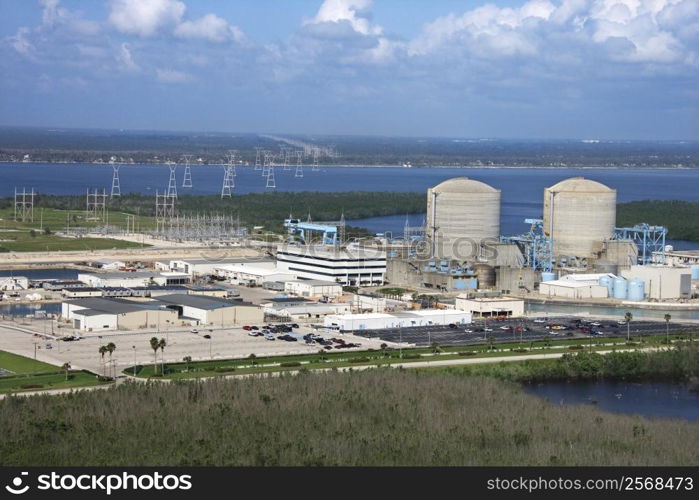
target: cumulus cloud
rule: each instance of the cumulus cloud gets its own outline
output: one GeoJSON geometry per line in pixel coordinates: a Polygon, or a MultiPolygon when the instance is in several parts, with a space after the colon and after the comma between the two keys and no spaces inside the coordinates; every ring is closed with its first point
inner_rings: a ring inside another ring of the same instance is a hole
{"type": "Polygon", "coordinates": [[[138,71],[140,69],[139,65],[135,62],[130,49],[129,45],[126,43],[122,43],[119,48],[116,58],[118,65],[119,69],[123,71],[130,72],[138,71]]]}
{"type": "Polygon", "coordinates": [[[341,29],[345,24],[351,27],[355,31],[363,35],[380,35],[383,31],[380,26],[373,25],[365,15],[366,11],[372,3],[372,0],[324,0],[317,13],[314,18],[305,22],[308,25],[327,23],[333,23],[341,29]]]}
{"type": "Polygon", "coordinates": [[[109,22],[119,31],[126,34],[131,34],[146,37],[154,36],[161,29],[175,26],[180,23],[186,9],[185,4],[178,0],[112,0],[109,17],[109,22]]]}
{"type": "Polygon", "coordinates": [[[213,42],[223,42],[231,40],[238,42],[242,42],[245,38],[243,33],[237,26],[231,25],[224,19],[214,14],[207,14],[195,20],[183,22],[176,27],[174,31],[175,36],[182,38],[195,39],[204,39],[213,42]]]}

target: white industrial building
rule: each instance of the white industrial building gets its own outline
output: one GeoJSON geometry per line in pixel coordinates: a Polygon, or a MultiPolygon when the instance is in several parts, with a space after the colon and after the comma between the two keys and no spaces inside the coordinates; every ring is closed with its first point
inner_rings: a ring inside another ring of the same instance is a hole
{"type": "MultiPolygon", "coordinates": [[[[274,267],[274,262],[269,259],[255,259],[250,257],[246,258],[242,257],[240,258],[185,259],[183,260],[171,260],[168,266],[170,271],[184,272],[192,276],[197,276],[212,275],[216,274],[216,269],[231,264],[248,264],[260,267],[265,267],[270,264],[274,267]]],[[[164,263],[156,263],[157,267],[162,267],[164,263]]]]}
{"type": "Polygon", "coordinates": [[[8,291],[27,290],[29,287],[29,280],[27,277],[19,276],[11,276],[9,277],[0,277],[0,291],[8,291]]]}
{"type": "Polygon", "coordinates": [[[324,322],[325,327],[342,331],[351,331],[373,329],[400,328],[433,325],[464,324],[472,323],[472,314],[464,311],[431,309],[429,310],[420,310],[392,313],[378,313],[335,315],[325,317],[324,322]]]}
{"type": "Polygon", "coordinates": [[[73,328],[84,331],[93,331],[122,329],[155,328],[178,324],[177,312],[166,308],[161,304],[146,302],[137,302],[124,299],[108,298],[99,298],[95,297],[64,301],[62,305],[61,314],[62,318],[72,322],[73,328]]]}
{"type": "Polygon", "coordinates": [[[577,273],[573,274],[569,274],[561,277],[560,280],[565,281],[571,281],[580,284],[592,285],[599,284],[600,279],[604,278],[608,278],[612,280],[616,278],[615,274],[607,273],[577,273]]]}
{"type": "Polygon", "coordinates": [[[216,267],[214,271],[217,276],[223,277],[232,283],[237,284],[250,284],[261,285],[265,282],[270,282],[291,280],[295,280],[298,276],[294,273],[278,268],[274,262],[270,261],[265,263],[245,262],[246,263],[227,264],[216,267]]]}
{"type": "Polygon", "coordinates": [[[312,246],[282,245],[277,248],[277,264],[280,269],[295,274],[301,279],[333,281],[342,285],[361,286],[367,286],[383,284],[386,272],[386,261],[387,255],[385,251],[356,247],[339,248],[332,246],[312,246]]]}
{"type": "Polygon", "coordinates": [[[350,304],[344,303],[328,303],[308,302],[303,304],[283,307],[275,310],[275,315],[281,318],[287,318],[290,320],[302,322],[310,322],[322,319],[328,316],[348,314],[351,311],[350,304]]]}
{"type": "Polygon", "coordinates": [[[691,269],[686,267],[677,267],[650,265],[634,265],[628,270],[622,271],[622,276],[628,280],[640,280],[644,281],[645,289],[645,296],[650,299],[659,300],[665,300],[682,299],[691,297],[691,269]]]}
{"type": "Polygon", "coordinates": [[[116,271],[125,268],[128,264],[124,261],[109,259],[98,259],[90,262],[90,266],[100,269],[116,271]]]}
{"type": "Polygon", "coordinates": [[[170,309],[177,311],[179,319],[189,321],[194,324],[214,325],[223,326],[260,323],[264,321],[264,311],[259,307],[251,304],[235,303],[218,297],[178,294],[158,296],[154,301],[163,305],[170,309]]]}
{"type": "Polygon", "coordinates": [[[335,298],[339,297],[343,294],[342,285],[332,281],[320,280],[289,280],[285,282],[285,292],[290,294],[297,295],[304,297],[320,297],[335,298]]]}
{"type": "Polygon", "coordinates": [[[524,315],[524,300],[510,297],[486,297],[470,298],[465,293],[456,298],[455,305],[455,309],[471,313],[473,317],[495,317],[499,316],[518,317],[524,315]]]}
{"type": "Polygon", "coordinates": [[[561,279],[549,281],[539,283],[539,294],[551,297],[557,297],[575,299],[604,298],[608,298],[608,290],[606,286],[602,286],[598,284],[590,284],[583,282],[577,282],[573,280],[566,280],[561,279]]]}
{"type": "Polygon", "coordinates": [[[142,271],[130,272],[126,271],[122,272],[94,273],[78,273],[78,280],[90,287],[100,288],[109,287],[139,287],[153,285],[165,286],[186,284],[191,281],[191,277],[187,273],[165,271],[165,272],[142,271]]]}

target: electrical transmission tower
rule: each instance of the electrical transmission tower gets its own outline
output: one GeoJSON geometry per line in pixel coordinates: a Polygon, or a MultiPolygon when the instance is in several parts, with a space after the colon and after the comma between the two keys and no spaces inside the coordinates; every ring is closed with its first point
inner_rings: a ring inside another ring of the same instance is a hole
{"type": "Polygon", "coordinates": [[[169,194],[160,194],[156,189],[156,209],[155,213],[156,217],[156,231],[161,232],[165,231],[166,225],[170,220],[174,218],[175,212],[175,201],[176,197],[169,194]]]}
{"type": "Polygon", "coordinates": [[[14,203],[14,219],[23,221],[24,222],[29,221],[33,222],[34,218],[34,201],[35,193],[34,188],[28,193],[24,187],[19,194],[15,186],[14,203]]]}
{"type": "Polygon", "coordinates": [[[262,148],[260,147],[255,147],[256,153],[254,170],[258,170],[256,171],[262,170],[261,158],[262,148]]]}
{"type": "Polygon", "coordinates": [[[221,193],[221,198],[228,197],[228,198],[232,197],[232,190],[235,186],[234,178],[236,174],[235,173],[235,156],[236,156],[234,152],[228,152],[227,157],[228,163],[224,167],[224,175],[221,193]]]}
{"type": "Polygon", "coordinates": [[[113,170],[113,174],[110,198],[120,197],[120,185],[119,172],[120,164],[113,164],[112,166],[113,170]]]}
{"type": "Polygon", "coordinates": [[[268,172],[266,184],[266,189],[276,189],[276,185],[274,173],[274,168],[275,167],[272,166],[268,167],[268,172]]]}
{"type": "Polygon", "coordinates": [[[293,151],[289,148],[284,147],[283,146],[282,151],[284,166],[284,170],[291,170],[291,164],[293,151]]]}
{"type": "Polygon", "coordinates": [[[86,219],[91,220],[95,220],[101,222],[105,222],[106,202],[107,197],[105,188],[100,194],[98,187],[92,191],[87,187],[86,208],[86,219]]]}
{"type": "Polygon", "coordinates": [[[320,148],[314,146],[313,151],[313,162],[312,171],[318,171],[319,169],[319,164],[320,148]]]}
{"type": "Polygon", "coordinates": [[[267,177],[272,163],[272,154],[268,151],[263,151],[263,158],[262,175],[263,177],[267,177]]]}
{"type": "Polygon", "coordinates": [[[184,175],[182,187],[185,188],[192,188],[191,167],[190,162],[192,155],[185,154],[182,157],[185,163],[184,175]]]}
{"type": "Polygon", "coordinates": [[[298,178],[302,178],[303,176],[303,151],[299,150],[296,153],[297,159],[297,163],[295,173],[294,177],[298,178]]]}
{"type": "Polygon", "coordinates": [[[167,195],[176,199],[177,198],[176,171],[177,165],[176,164],[172,165],[169,165],[170,174],[168,187],[167,191],[167,195]]]}

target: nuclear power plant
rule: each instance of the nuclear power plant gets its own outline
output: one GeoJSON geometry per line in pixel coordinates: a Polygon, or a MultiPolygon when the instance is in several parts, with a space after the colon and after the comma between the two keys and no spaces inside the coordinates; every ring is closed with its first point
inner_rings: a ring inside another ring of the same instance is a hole
{"type": "Polygon", "coordinates": [[[543,188],[542,211],[540,218],[523,219],[523,233],[514,235],[503,235],[500,230],[501,192],[498,188],[473,179],[457,176],[428,189],[426,221],[422,238],[406,231],[406,250],[393,250],[389,257],[386,278],[388,283],[445,292],[491,293],[544,295],[551,297],[653,300],[660,296],[669,299],[688,298],[691,294],[691,269],[665,266],[663,256],[672,249],[665,245],[666,228],[642,223],[629,227],[616,227],[617,191],[589,178],[573,177],[543,188]],[[664,274],[672,284],[672,290],[657,291],[664,274]],[[656,284],[649,285],[650,276],[656,284]]]}

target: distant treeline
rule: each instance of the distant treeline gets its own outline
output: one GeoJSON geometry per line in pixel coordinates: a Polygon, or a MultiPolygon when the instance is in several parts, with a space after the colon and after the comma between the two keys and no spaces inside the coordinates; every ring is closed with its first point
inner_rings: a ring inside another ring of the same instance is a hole
{"type": "Polygon", "coordinates": [[[699,202],[694,202],[670,200],[645,200],[619,204],[617,208],[617,225],[621,227],[632,226],[640,222],[644,222],[654,225],[662,225],[668,229],[668,238],[678,240],[699,241],[699,202]]]}
{"type": "MultiPolygon", "coordinates": [[[[291,215],[305,221],[310,213],[312,221],[339,221],[343,214],[351,227],[351,220],[377,216],[421,213],[425,211],[426,195],[421,193],[373,192],[340,192],[336,193],[314,192],[275,192],[271,193],[251,193],[223,199],[218,195],[180,195],[176,204],[177,212],[182,215],[193,214],[222,214],[239,216],[242,226],[264,226],[266,230],[279,231],[283,230],[283,221],[291,215]]],[[[155,197],[139,194],[126,194],[108,201],[108,209],[147,216],[155,216],[155,197]]],[[[85,211],[85,196],[58,196],[41,194],[37,198],[34,206],[64,210],[85,211]]],[[[12,198],[0,199],[0,208],[12,207],[12,198]]],[[[357,230],[361,235],[365,232],[357,230]]]]}

